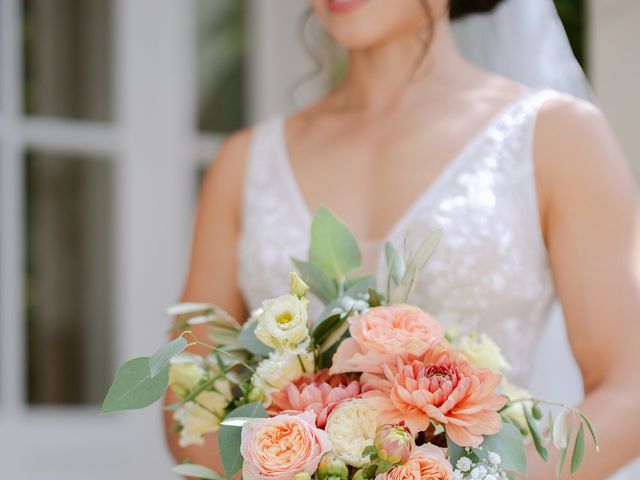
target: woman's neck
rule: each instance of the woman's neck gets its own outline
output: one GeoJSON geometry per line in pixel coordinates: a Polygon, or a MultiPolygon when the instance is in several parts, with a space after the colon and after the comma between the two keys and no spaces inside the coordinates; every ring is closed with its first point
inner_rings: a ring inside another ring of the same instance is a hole
{"type": "Polygon", "coordinates": [[[433,37],[429,40],[421,40],[416,33],[410,33],[375,47],[349,52],[349,70],[343,82],[334,92],[334,98],[342,107],[372,113],[385,112],[394,109],[403,104],[410,104],[417,93],[429,85],[455,82],[469,65],[459,52],[455,43],[448,20],[444,19],[436,23],[433,37]]]}

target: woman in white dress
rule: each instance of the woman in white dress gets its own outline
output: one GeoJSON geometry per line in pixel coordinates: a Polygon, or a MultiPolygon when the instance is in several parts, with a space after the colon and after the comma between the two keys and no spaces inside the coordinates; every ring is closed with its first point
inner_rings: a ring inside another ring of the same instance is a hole
{"type": "MultiPolygon", "coordinates": [[[[386,240],[410,248],[437,227],[445,231],[438,251],[421,276],[414,302],[443,320],[489,333],[500,345],[512,366],[511,377],[523,385],[527,382],[533,356],[554,299],[561,301],[571,346],[583,377],[586,395],[581,408],[593,421],[601,439],[602,453],[589,450],[578,479],[604,479],[640,454],[640,379],[636,367],[640,362],[640,218],[631,172],[601,113],[592,104],[553,90],[532,89],[469,64],[458,51],[451,30],[449,9],[456,15],[491,9],[500,1],[420,0],[311,0],[313,10],[331,37],[348,51],[348,72],[343,82],[320,101],[286,119],[279,117],[233,135],[220,150],[206,177],[200,201],[184,301],[214,302],[241,319],[263,299],[279,295],[287,288],[290,256],[305,258],[312,211],[325,204],[348,224],[364,248],[363,272],[383,276],[382,246],[386,240]]],[[[203,447],[179,448],[167,413],[168,439],[175,456],[221,469],[212,436],[203,447]]],[[[545,479],[554,477],[554,461],[544,464],[532,452],[529,478],[545,479]]]]}

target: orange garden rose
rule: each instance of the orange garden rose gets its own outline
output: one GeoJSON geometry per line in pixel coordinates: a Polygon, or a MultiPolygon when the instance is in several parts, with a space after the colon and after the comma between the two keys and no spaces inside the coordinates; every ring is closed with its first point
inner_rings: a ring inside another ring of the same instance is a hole
{"type": "Polygon", "coordinates": [[[444,454],[443,450],[431,444],[425,444],[413,450],[408,462],[404,464],[395,466],[388,472],[383,474],[377,475],[375,480],[453,480],[453,473],[451,465],[444,454]]]}
{"type": "Polygon", "coordinates": [[[361,392],[360,383],[356,377],[345,375],[330,375],[328,368],[315,373],[306,373],[297,380],[288,384],[283,390],[272,394],[272,403],[268,411],[271,416],[281,412],[290,414],[300,413],[304,411],[313,411],[316,415],[316,426],[323,429],[326,424],[328,416],[337,405],[346,400],[359,396],[361,392]]]}
{"type": "Polygon", "coordinates": [[[401,304],[402,305],[383,306],[369,309],[366,313],[352,318],[350,328],[351,338],[344,339],[333,358],[331,373],[359,372],[382,373],[381,365],[395,360],[398,354],[403,353],[420,355],[442,340],[444,333],[442,325],[432,317],[417,307],[401,304]]]}
{"type": "Polygon", "coordinates": [[[309,411],[298,415],[288,415],[284,414],[271,418],[253,419],[242,427],[241,453],[244,460],[242,474],[243,479],[248,480],[264,479],[269,480],[292,480],[296,474],[303,472],[313,475],[317,469],[323,455],[331,449],[331,444],[326,433],[315,427],[315,415],[309,411]]]}
{"type": "Polygon", "coordinates": [[[368,398],[375,399],[379,406],[392,421],[404,420],[414,435],[427,429],[431,420],[441,423],[452,441],[461,446],[479,446],[483,440],[483,435],[490,435],[500,432],[502,421],[498,411],[507,402],[507,398],[495,392],[503,377],[487,369],[475,369],[454,349],[439,346],[431,349],[422,355],[403,355],[393,363],[383,365],[383,374],[364,374],[361,379],[365,393],[368,398]]]}

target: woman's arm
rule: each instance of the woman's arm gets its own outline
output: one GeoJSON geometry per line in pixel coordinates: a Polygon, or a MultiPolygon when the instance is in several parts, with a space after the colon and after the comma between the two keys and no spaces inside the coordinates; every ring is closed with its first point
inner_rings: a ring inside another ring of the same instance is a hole
{"type": "MultiPolygon", "coordinates": [[[[244,174],[244,166],[248,151],[250,131],[243,131],[232,136],[222,147],[209,169],[203,182],[196,218],[189,271],[182,300],[186,301],[211,303],[219,306],[241,321],[247,316],[241,294],[236,283],[237,264],[236,247],[240,227],[242,187],[244,174]]],[[[170,450],[178,463],[187,459],[194,463],[205,465],[222,474],[223,470],[218,456],[217,435],[206,435],[204,446],[192,446],[182,449],[178,444],[179,435],[172,431],[174,423],[171,412],[165,412],[164,416],[167,439],[170,450]]],[[[205,339],[206,326],[199,326],[191,329],[200,338],[205,339]]],[[[179,399],[169,390],[165,398],[165,405],[174,403],[179,399]]],[[[209,352],[198,351],[197,346],[194,352],[205,354],[209,352]]]]}
{"type": "MultiPolygon", "coordinates": [[[[542,110],[536,133],[535,153],[543,226],[557,289],[563,308],[571,347],[583,375],[586,397],[580,408],[593,422],[600,441],[601,451],[598,455],[589,441],[585,461],[579,473],[571,478],[602,480],[640,454],[640,322],[640,217],[634,181],[626,162],[602,114],[592,105],[567,97],[550,101],[542,110]]],[[[531,455],[530,478],[546,479],[555,477],[553,457],[548,465],[531,455]]],[[[562,478],[570,478],[566,472],[562,478]]]]}

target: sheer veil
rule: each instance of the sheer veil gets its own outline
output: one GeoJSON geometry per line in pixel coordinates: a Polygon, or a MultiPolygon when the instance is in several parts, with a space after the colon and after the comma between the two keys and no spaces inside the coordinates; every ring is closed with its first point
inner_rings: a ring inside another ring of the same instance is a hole
{"type": "Polygon", "coordinates": [[[482,67],[534,88],[552,88],[591,101],[595,99],[588,81],[573,53],[563,25],[552,0],[507,0],[490,13],[471,15],[453,22],[454,35],[461,50],[466,57],[482,67]]]}

